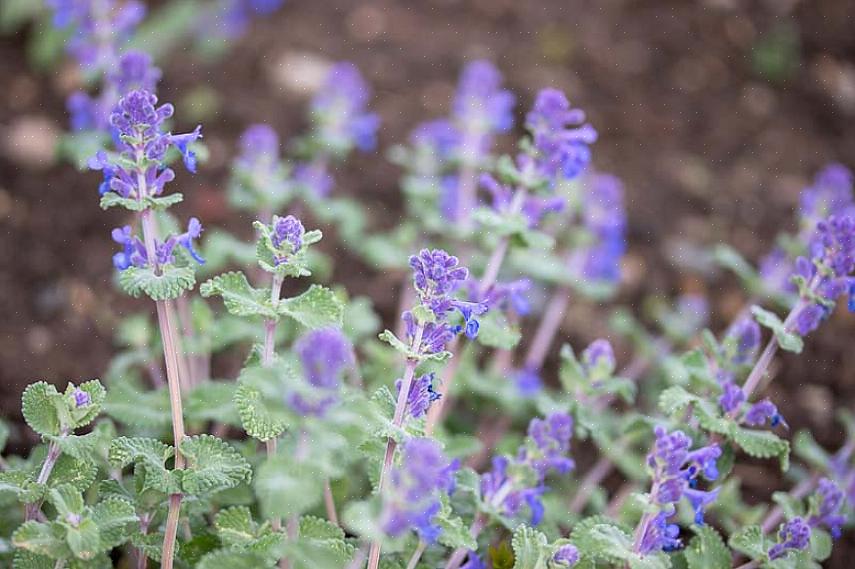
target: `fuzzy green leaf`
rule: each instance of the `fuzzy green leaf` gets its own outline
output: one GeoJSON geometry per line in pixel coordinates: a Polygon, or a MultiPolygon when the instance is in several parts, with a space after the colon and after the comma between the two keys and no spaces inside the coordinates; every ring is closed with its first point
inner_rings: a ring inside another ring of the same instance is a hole
{"type": "Polygon", "coordinates": [[[185,492],[192,495],[209,494],[232,488],[243,482],[249,482],[252,475],[252,470],[248,462],[234,448],[224,441],[214,436],[204,434],[185,438],[180,447],[181,454],[185,457],[187,464],[182,474],[182,487],[185,492]]]}
{"type": "Polygon", "coordinates": [[[71,384],[66,388],[65,396],[70,410],[71,420],[70,428],[75,429],[83,427],[91,423],[100,413],[104,402],[106,398],[106,390],[99,380],[95,379],[83,383],[76,387],[71,384]],[[77,407],[75,400],[75,393],[77,389],[89,395],[90,403],[82,407],[77,407]]]}
{"type": "Polygon", "coordinates": [[[93,520],[89,518],[83,518],[77,526],[67,527],[66,540],[69,547],[77,558],[84,560],[89,560],[94,558],[97,553],[101,552],[101,541],[99,529],[93,520]]]}
{"type": "Polygon", "coordinates": [[[243,272],[228,272],[210,279],[200,286],[200,293],[204,298],[216,295],[221,296],[228,312],[236,316],[243,317],[255,316],[268,319],[278,319],[278,315],[272,304],[269,293],[252,287],[243,272]]]}
{"type": "Polygon", "coordinates": [[[307,328],[313,329],[333,326],[341,327],[343,317],[344,305],[333,291],[319,285],[312,285],[307,291],[297,297],[280,300],[276,308],[279,314],[291,317],[307,328]]]}
{"type": "Polygon", "coordinates": [[[215,518],[214,525],[220,538],[224,545],[229,546],[243,546],[255,540],[257,536],[257,525],[252,518],[252,514],[248,507],[242,506],[225,509],[219,512],[215,518]]]}
{"type": "Polygon", "coordinates": [[[752,306],[751,310],[757,322],[773,332],[780,347],[785,350],[796,353],[801,353],[803,346],[803,341],[801,337],[791,332],[789,332],[783,322],[779,319],[777,315],[758,306],[752,306]]]}
{"type": "Polygon", "coordinates": [[[685,551],[685,556],[689,569],[730,569],[732,565],[731,553],[717,531],[708,525],[692,527],[695,534],[685,551]]]}
{"type": "Polygon", "coordinates": [[[519,342],[521,338],[521,334],[518,326],[510,324],[507,318],[501,311],[491,311],[479,319],[480,327],[477,339],[484,346],[508,350],[514,348],[519,342]]]}
{"type": "Polygon", "coordinates": [[[61,518],[65,518],[71,515],[82,515],[85,506],[82,493],[71,485],[64,484],[50,490],[48,494],[48,499],[52,505],[56,508],[57,512],[61,518]]]}
{"type": "Polygon", "coordinates": [[[546,556],[548,549],[546,536],[541,532],[525,525],[521,525],[515,530],[512,540],[512,546],[514,553],[515,561],[513,569],[546,569],[546,556]]]}
{"type": "Polygon", "coordinates": [[[323,480],[311,467],[294,461],[292,457],[281,455],[276,455],[266,460],[259,469],[256,476],[255,489],[265,516],[269,518],[276,517],[286,518],[304,513],[320,503],[323,491],[323,480]]]}
{"type": "Polygon", "coordinates": [[[95,481],[98,469],[95,463],[88,460],[83,460],[77,459],[68,455],[60,455],[48,481],[48,486],[53,487],[57,487],[68,483],[81,492],[85,492],[95,481]]]}
{"type": "Polygon", "coordinates": [[[99,530],[101,541],[101,549],[106,551],[120,545],[129,539],[131,524],[138,524],[139,520],[134,507],[129,501],[117,498],[109,498],[95,505],[92,512],[92,518],[99,530]]]}
{"type": "Polygon", "coordinates": [[[36,432],[41,435],[58,435],[62,427],[59,414],[58,407],[61,403],[61,396],[53,385],[43,382],[38,382],[27,386],[22,395],[22,413],[27,424],[36,432]]]}
{"type": "Polygon", "coordinates": [[[102,209],[106,210],[112,207],[122,207],[130,211],[139,212],[149,208],[163,210],[171,206],[183,201],[183,195],[179,193],[175,193],[160,197],[147,197],[141,201],[134,198],[125,198],[114,192],[107,192],[101,197],[100,206],[102,209]]]}
{"type": "Polygon", "coordinates": [[[48,556],[41,555],[22,549],[18,549],[15,553],[12,565],[13,569],[55,569],[56,565],[56,561],[48,556]]]}
{"type": "Polygon", "coordinates": [[[829,558],[832,552],[833,543],[831,535],[827,532],[818,528],[813,528],[810,540],[810,551],[811,557],[817,561],[822,562],[829,558]]]}
{"type": "Polygon", "coordinates": [[[29,472],[14,470],[0,472],[0,496],[7,495],[13,495],[20,503],[28,503],[37,501],[45,494],[45,487],[36,483],[29,472]]]}
{"type": "Polygon", "coordinates": [[[680,386],[672,386],[663,391],[660,395],[658,404],[661,411],[670,417],[680,412],[688,406],[698,401],[698,397],[690,393],[680,386]]]}
{"type": "Polygon", "coordinates": [[[149,391],[137,390],[130,382],[120,381],[112,383],[105,404],[105,412],[116,421],[124,425],[154,429],[168,427],[171,423],[168,393],[166,388],[149,391]]]}
{"type": "Polygon", "coordinates": [[[219,550],[207,554],[201,558],[195,569],[234,569],[238,567],[246,569],[264,569],[273,568],[276,564],[271,562],[262,555],[251,551],[229,550],[219,550]]]}
{"type": "Polygon", "coordinates": [[[126,293],[136,298],[144,294],[153,300],[158,301],[174,299],[180,296],[186,291],[192,289],[195,284],[195,274],[192,268],[172,265],[165,265],[162,269],[162,274],[157,275],[151,267],[130,267],[120,272],[119,277],[119,283],[126,293]]]}
{"type": "Polygon", "coordinates": [[[738,445],[749,455],[758,458],[765,458],[778,457],[782,471],[786,471],[789,467],[789,455],[790,447],[789,442],[768,431],[754,430],[742,428],[735,428],[733,434],[733,440],[738,445]]]}
{"type": "Polygon", "coordinates": [[[290,423],[290,417],[284,403],[283,394],[288,385],[293,385],[298,379],[298,370],[286,360],[279,360],[270,368],[251,366],[245,367],[240,374],[234,400],[243,427],[249,435],[262,441],[266,441],[278,437],[290,423]]]}
{"type": "Polygon", "coordinates": [[[812,434],[806,430],[802,430],[797,433],[793,441],[793,452],[800,458],[809,464],[819,469],[823,469],[829,464],[830,456],[814,438],[812,434]]]}
{"type": "Polygon", "coordinates": [[[131,463],[140,461],[161,466],[174,454],[173,448],[155,439],[140,437],[119,437],[112,442],[109,452],[109,462],[115,468],[123,468],[131,463]]]}
{"type": "Polygon", "coordinates": [[[728,545],[732,548],[744,554],[752,559],[761,559],[765,558],[767,549],[765,543],[765,539],[760,527],[751,525],[743,528],[739,531],[731,535],[728,541],[728,545]]]}
{"type": "Polygon", "coordinates": [[[38,555],[43,555],[53,559],[57,559],[70,556],[70,551],[65,542],[61,526],[57,524],[51,524],[32,521],[28,521],[23,524],[13,533],[11,541],[16,548],[22,549],[38,555]]]}

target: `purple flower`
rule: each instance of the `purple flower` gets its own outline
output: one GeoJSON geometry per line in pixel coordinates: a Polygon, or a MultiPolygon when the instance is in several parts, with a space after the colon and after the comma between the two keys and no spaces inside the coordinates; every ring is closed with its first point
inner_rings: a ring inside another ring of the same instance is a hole
{"type": "Polygon", "coordinates": [[[192,173],[196,173],[196,166],[197,164],[195,152],[190,149],[190,145],[194,143],[200,138],[202,138],[201,129],[201,125],[197,125],[193,132],[179,135],[169,135],[170,143],[181,153],[185,167],[192,173]]]}
{"type": "Polygon", "coordinates": [[[751,406],[744,417],[744,424],[751,426],[764,426],[768,423],[772,428],[782,423],[786,428],[786,423],[775,405],[769,399],[764,399],[751,406]]]}
{"type": "Polygon", "coordinates": [[[341,373],[355,364],[355,358],[352,345],[339,329],[331,328],[325,328],[305,333],[295,344],[294,349],[302,364],[304,375],[308,382],[313,386],[328,389],[338,389],[341,373]]]}
{"type": "Polygon", "coordinates": [[[116,269],[122,271],[132,266],[140,267],[144,266],[148,263],[145,247],[141,240],[133,235],[131,226],[128,225],[121,228],[112,229],[111,236],[114,241],[122,246],[123,250],[113,255],[113,264],[116,269]]]}
{"type": "Polygon", "coordinates": [[[771,547],[768,552],[768,556],[772,560],[782,557],[790,550],[805,550],[809,544],[811,533],[811,527],[800,517],[795,517],[782,525],[778,534],[779,538],[779,542],[771,547]]]}
{"type": "Polygon", "coordinates": [[[742,389],[732,381],[727,381],[722,385],[723,393],[719,399],[719,403],[723,411],[729,414],[740,408],[745,400],[745,395],[742,389]]]}
{"type": "Polygon", "coordinates": [[[585,115],[580,109],[572,109],[563,92],[554,89],[544,89],[539,93],[533,108],[526,117],[526,127],[531,133],[535,154],[531,163],[543,178],[552,181],[559,175],[568,180],[576,177],[586,168],[591,158],[589,145],[596,141],[597,133],[591,125],[585,122],[585,115]]]}
{"type": "Polygon", "coordinates": [[[816,175],[813,185],[801,191],[799,213],[803,229],[811,233],[819,222],[833,215],[855,215],[855,201],[853,201],[853,174],[849,169],[840,164],[830,164],[816,175]]]}
{"type": "Polygon", "coordinates": [[[845,502],[845,497],[843,491],[834,482],[827,478],[822,478],[819,482],[818,489],[816,493],[817,499],[817,510],[816,514],[810,517],[808,522],[811,527],[816,527],[821,524],[828,528],[833,538],[838,539],[841,534],[841,527],[846,521],[846,517],[840,514],[845,502]]]}
{"type": "Polygon", "coordinates": [[[462,565],[461,565],[460,569],[487,569],[486,565],[477,554],[475,551],[470,550],[467,555],[466,562],[462,565]]]}
{"type": "Polygon", "coordinates": [[[772,292],[785,293],[790,293],[796,291],[790,279],[794,272],[794,265],[793,261],[781,247],[775,247],[771,252],[762,259],[759,265],[759,272],[761,279],[767,288],[772,292]]]}
{"type": "Polygon", "coordinates": [[[529,368],[524,368],[515,372],[514,377],[514,381],[518,392],[521,397],[527,398],[531,398],[541,391],[543,385],[542,380],[537,370],[529,368]]]}
{"type": "MultiPolygon", "coordinates": [[[[407,399],[406,410],[406,414],[415,419],[425,416],[431,404],[435,401],[441,398],[441,394],[437,393],[434,389],[433,384],[435,377],[434,373],[427,373],[418,378],[414,379],[411,383],[407,399]]],[[[396,384],[397,393],[401,393],[402,379],[397,379],[396,384]]]]}
{"type": "MultiPolygon", "coordinates": [[[[445,321],[434,323],[430,322],[425,324],[420,345],[413,347],[419,352],[425,354],[434,354],[444,351],[447,345],[460,332],[445,321]]],[[[412,344],[415,340],[416,326],[415,319],[410,311],[405,311],[402,316],[405,325],[406,337],[407,341],[412,344]]]]}
{"type": "Polygon", "coordinates": [[[573,566],[578,562],[580,557],[578,549],[572,544],[561,545],[553,555],[552,562],[559,567],[568,568],[573,566]]]}
{"type": "Polygon", "coordinates": [[[456,153],[460,143],[460,133],[446,118],[422,123],[410,134],[410,143],[416,150],[427,154],[433,158],[433,162],[430,168],[434,174],[456,153]]]}
{"type": "Polygon", "coordinates": [[[585,247],[583,273],[586,278],[615,283],[620,279],[620,261],[626,249],[626,215],[623,203],[624,186],[616,176],[598,173],[588,176],[584,189],[581,207],[582,221],[593,241],[585,247]]]}
{"type": "Polygon", "coordinates": [[[604,339],[597,339],[588,346],[582,353],[582,364],[588,374],[594,374],[596,379],[602,379],[609,376],[614,370],[616,366],[615,358],[612,347],[609,341],[604,339]]]}
{"type": "Polygon", "coordinates": [[[305,188],[314,196],[318,198],[322,198],[328,196],[331,192],[334,185],[334,179],[326,167],[320,163],[311,162],[298,164],[294,169],[293,178],[296,183],[305,188]]]}
{"type": "Polygon", "coordinates": [[[202,223],[197,218],[193,217],[188,220],[188,226],[186,232],[175,237],[179,244],[186,249],[193,259],[200,264],[204,264],[206,262],[195,249],[193,245],[193,240],[198,239],[203,231],[202,223]]]}
{"type": "Polygon", "coordinates": [[[276,257],[276,265],[286,263],[289,257],[299,252],[302,247],[305,230],[301,221],[293,216],[289,215],[285,217],[274,216],[272,225],[271,244],[282,253],[276,257]]]}
{"type": "Polygon", "coordinates": [[[728,331],[724,341],[726,347],[730,349],[729,354],[730,362],[736,365],[745,365],[751,363],[756,356],[760,345],[761,337],[761,333],[758,323],[752,318],[746,317],[737,321],[728,331]]]}
{"type": "Polygon", "coordinates": [[[404,443],[400,467],[390,470],[389,484],[383,496],[383,510],[381,516],[381,526],[388,535],[396,537],[411,529],[417,532],[420,538],[429,543],[435,542],[442,530],[433,519],[440,510],[440,496],[454,491],[454,474],[459,467],[458,461],[449,462],[435,441],[425,438],[414,438],[404,443]]]}
{"type": "MultiPolygon", "coordinates": [[[[564,207],[564,199],[560,197],[550,197],[544,198],[529,195],[525,199],[522,206],[522,213],[525,217],[530,228],[535,228],[540,224],[545,215],[551,212],[561,212],[564,207]]],[[[491,196],[492,206],[495,211],[503,214],[510,213],[514,191],[510,186],[501,184],[490,174],[485,173],[480,176],[479,183],[491,196]]]]}
{"type": "Polygon", "coordinates": [[[519,461],[529,464],[543,479],[549,471],[554,471],[559,474],[567,474],[574,468],[575,462],[565,455],[570,451],[570,440],[572,436],[573,422],[571,415],[556,412],[545,419],[534,418],[530,423],[528,429],[528,444],[521,447],[517,457],[519,461]]]}
{"type": "Polygon", "coordinates": [[[74,397],[75,405],[78,409],[79,408],[87,406],[91,404],[91,398],[90,394],[78,388],[76,388],[73,393],[74,397]]]}
{"type": "Polygon", "coordinates": [[[340,151],[355,146],[363,151],[372,151],[376,145],[376,133],[379,126],[379,116],[365,112],[370,95],[370,91],[356,66],[348,62],[342,62],[333,66],[312,104],[313,115],[318,129],[318,137],[322,145],[334,151],[340,151]]]}
{"type": "Polygon", "coordinates": [[[663,511],[656,515],[645,528],[637,548],[639,552],[643,555],[659,551],[669,552],[678,549],[682,546],[682,542],[679,537],[680,529],[676,524],[668,523],[669,514],[663,511]]]}
{"type": "Polygon", "coordinates": [[[117,68],[107,75],[107,80],[114,85],[118,93],[123,94],[136,90],[154,91],[163,73],[154,66],[151,58],[147,53],[133,50],[125,53],[119,59],[117,68]]]}
{"type": "Polygon", "coordinates": [[[254,124],[247,128],[241,136],[239,143],[240,153],[239,162],[250,170],[256,168],[259,161],[268,162],[276,162],[279,158],[279,138],[275,130],[267,124],[254,124]]]}
{"type": "Polygon", "coordinates": [[[445,296],[456,290],[460,283],[468,278],[468,270],[459,265],[459,259],[440,249],[424,249],[418,254],[410,257],[409,264],[413,271],[415,288],[424,301],[445,296]]]}
{"type": "Polygon", "coordinates": [[[462,73],[454,105],[454,117],[460,129],[466,147],[462,148],[462,153],[470,163],[476,163],[489,148],[491,136],[494,132],[507,132],[513,127],[513,116],[512,112],[515,101],[514,96],[508,91],[501,89],[502,77],[498,70],[488,61],[475,61],[466,65],[462,73]]]}

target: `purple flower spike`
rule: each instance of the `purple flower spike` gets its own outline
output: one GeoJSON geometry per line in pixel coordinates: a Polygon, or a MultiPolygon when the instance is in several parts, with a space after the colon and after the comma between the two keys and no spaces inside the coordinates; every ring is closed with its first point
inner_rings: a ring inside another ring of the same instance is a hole
{"type": "Polygon", "coordinates": [[[833,215],[855,215],[855,201],[853,201],[853,174],[848,168],[839,164],[830,164],[816,175],[813,185],[806,188],[801,192],[799,214],[801,218],[801,224],[804,230],[812,232],[819,222],[833,215]]]}
{"type": "Polygon", "coordinates": [[[534,160],[534,165],[540,175],[549,180],[553,180],[559,175],[568,180],[576,177],[586,168],[591,158],[589,146],[597,140],[597,133],[591,125],[585,122],[585,115],[581,110],[572,108],[563,93],[555,89],[545,89],[539,93],[533,109],[526,116],[526,126],[531,134],[537,154],[534,160]]]}
{"type": "Polygon", "coordinates": [[[203,231],[202,223],[197,218],[193,217],[190,218],[186,232],[176,237],[179,244],[187,250],[194,260],[200,264],[204,264],[205,260],[201,256],[195,249],[193,245],[193,240],[198,239],[203,231]]]}
{"type": "Polygon", "coordinates": [[[833,538],[838,539],[841,535],[841,527],[846,521],[846,517],[840,513],[846,501],[843,491],[831,480],[826,477],[820,480],[816,494],[817,496],[818,510],[815,515],[811,516],[808,523],[812,528],[822,524],[827,527],[833,538]]]}
{"type": "Polygon", "coordinates": [[[440,249],[429,250],[424,248],[419,254],[410,257],[409,264],[413,271],[415,287],[423,298],[432,298],[447,295],[455,290],[459,284],[467,278],[469,270],[460,266],[457,258],[440,249]]]}
{"type": "Polygon", "coordinates": [[[190,145],[194,143],[202,137],[201,130],[201,125],[197,125],[193,132],[179,135],[169,135],[170,142],[178,149],[182,156],[184,164],[187,170],[192,173],[196,173],[197,165],[196,154],[190,149],[190,145]]]}
{"type": "Polygon", "coordinates": [[[572,567],[578,563],[580,557],[578,549],[573,544],[567,544],[560,547],[555,553],[552,558],[552,562],[559,567],[564,568],[572,567]]]}
{"type": "Polygon", "coordinates": [[[454,474],[459,467],[458,461],[449,462],[435,441],[425,438],[414,438],[404,444],[400,467],[390,471],[389,484],[383,498],[383,511],[381,515],[381,525],[386,533],[394,538],[411,529],[417,532],[420,538],[429,543],[434,543],[441,533],[441,528],[435,523],[434,518],[441,508],[440,495],[452,493],[454,489],[454,474]]]}
{"type": "MultiPolygon", "coordinates": [[[[412,381],[408,395],[406,409],[406,413],[412,418],[417,419],[426,415],[431,404],[442,396],[434,390],[433,383],[436,376],[432,373],[428,373],[412,381]]],[[[402,380],[398,379],[395,383],[398,394],[400,392],[402,380]]]]}
{"type": "Polygon", "coordinates": [[[286,263],[289,257],[299,252],[302,247],[305,230],[300,220],[290,215],[285,217],[274,216],[272,226],[271,244],[277,249],[283,251],[283,255],[277,256],[276,265],[286,263]]]}
{"type": "Polygon", "coordinates": [[[778,411],[777,407],[767,398],[756,403],[750,407],[744,418],[745,425],[754,426],[764,426],[768,423],[770,426],[774,427],[780,424],[786,427],[787,425],[782,416],[778,411]]]}
{"type": "Polygon", "coordinates": [[[772,560],[782,557],[790,550],[805,550],[809,544],[811,533],[811,527],[800,517],[795,517],[782,525],[778,535],[780,541],[768,550],[768,556],[772,560]]]}
{"type": "Polygon", "coordinates": [[[342,332],[333,328],[325,328],[305,333],[295,344],[294,349],[301,362],[305,385],[295,386],[295,390],[289,394],[287,400],[293,409],[304,416],[323,416],[327,410],[339,400],[339,391],[342,373],[356,364],[352,346],[342,332]]]}
{"type": "Polygon", "coordinates": [[[74,392],[75,407],[79,408],[87,406],[91,404],[91,398],[90,394],[78,388],[74,392]]]}
{"type": "Polygon", "coordinates": [[[620,281],[620,262],[626,250],[626,214],[623,201],[624,188],[619,178],[611,175],[598,173],[587,177],[582,202],[582,216],[583,222],[593,241],[584,251],[585,259],[582,273],[586,278],[613,283],[620,281]]]}
{"type": "Polygon", "coordinates": [[[322,143],[334,149],[339,149],[354,146],[365,152],[375,149],[376,143],[376,135],[379,125],[379,119],[377,115],[365,112],[371,92],[356,66],[348,61],[333,66],[328,75],[325,83],[312,103],[313,113],[318,123],[319,137],[322,143]]]}
{"type": "Polygon", "coordinates": [[[614,370],[616,366],[615,356],[611,345],[609,341],[604,339],[598,339],[591,343],[582,353],[582,363],[584,367],[589,374],[596,373],[596,378],[600,379],[611,374],[614,370]]]}
{"type": "Polygon", "coordinates": [[[734,351],[731,358],[732,363],[736,365],[745,365],[751,363],[755,358],[759,348],[761,339],[761,334],[760,327],[753,318],[747,317],[736,322],[728,331],[725,339],[725,343],[729,343],[733,345],[734,351]]]}
{"type": "Polygon", "coordinates": [[[724,392],[719,399],[719,403],[722,409],[726,413],[732,413],[742,405],[745,400],[745,396],[742,389],[732,381],[728,381],[722,385],[724,392]]]}
{"type": "Polygon", "coordinates": [[[542,389],[543,385],[542,379],[537,371],[538,370],[525,368],[517,371],[514,375],[515,384],[519,395],[525,398],[531,398],[538,394],[542,389]]]}

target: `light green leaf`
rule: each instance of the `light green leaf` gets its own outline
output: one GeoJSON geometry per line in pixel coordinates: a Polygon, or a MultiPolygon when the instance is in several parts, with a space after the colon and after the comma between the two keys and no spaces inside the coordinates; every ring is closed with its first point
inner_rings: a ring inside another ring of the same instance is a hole
{"type": "Polygon", "coordinates": [[[743,528],[739,531],[731,535],[728,541],[728,545],[732,548],[744,554],[752,559],[761,559],[765,558],[767,549],[761,527],[752,525],[743,528]]]}
{"type": "Polygon", "coordinates": [[[34,431],[41,435],[58,435],[62,427],[57,406],[62,404],[62,398],[54,386],[42,381],[27,386],[22,395],[22,410],[25,421],[34,431]]]}
{"type": "Polygon", "coordinates": [[[32,521],[28,521],[21,525],[12,535],[12,544],[16,547],[38,555],[43,555],[55,559],[70,556],[70,551],[63,538],[61,525],[55,524],[49,524],[32,521]]]}
{"type": "Polygon", "coordinates": [[[810,552],[812,557],[817,561],[822,562],[828,559],[832,552],[833,543],[831,535],[827,532],[818,528],[813,528],[810,540],[810,552]]]}
{"type": "Polygon", "coordinates": [[[290,416],[286,409],[283,395],[288,385],[294,385],[299,379],[299,372],[286,360],[278,360],[271,369],[258,366],[248,366],[242,370],[238,379],[239,384],[235,392],[234,402],[244,428],[249,435],[262,441],[266,441],[278,437],[290,423],[290,416]]]}
{"type": "Polygon", "coordinates": [[[183,439],[179,449],[187,462],[186,467],[182,474],[182,487],[185,492],[192,495],[198,495],[218,492],[226,489],[233,488],[243,482],[249,482],[252,475],[252,470],[248,462],[234,448],[224,441],[211,435],[203,434],[183,439]]]}
{"type": "Polygon", "coordinates": [[[71,515],[82,515],[84,508],[84,503],[82,493],[71,485],[64,484],[50,490],[48,494],[48,498],[52,505],[56,508],[57,512],[61,518],[65,518],[71,515]]]}
{"type": "Polygon", "coordinates": [[[15,553],[12,565],[13,569],[55,569],[56,561],[49,557],[41,555],[22,549],[18,549],[15,553]]]}
{"type": "Polygon", "coordinates": [[[101,542],[100,537],[100,533],[97,526],[93,520],[89,518],[83,518],[77,526],[67,527],[66,541],[73,554],[78,558],[84,560],[88,560],[92,559],[101,551],[100,546],[101,542]]]}
{"type": "Polygon", "coordinates": [[[86,460],[80,460],[68,455],[60,455],[48,481],[48,486],[53,487],[57,487],[66,484],[70,484],[81,492],[86,491],[95,481],[97,474],[97,466],[93,462],[86,460]]]}
{"type": "Polygon", "coordinates": [[[501,311],[493,310],[483,316],[478,318],[480,325],[477,340],[484,346],[508,350],[514,348],[519,342],[521,338],[519,327],[509,323],[507,318],[501,311]]]}
{"type": "Polygon", "coordinates": [[[63,453],[81,460],[94,460],[94,456],[99,441],[96,433],[90,433],[80,436],[75,435],[57,436],[46,436],[45,439],[55,443],[63,453]]]}
{"type": "Polygon", "coordinates": [[[680,412],[690,405],[698,401],[698,397],[690,393],[680,386],[672,386],[663,391],[660,395],[658,404],[661,411],[670,417],[680,412]]]}
{"type": "Polygon", "coordinates": [[[104,407],[107,414],[116,421],[124,425],[154,429],[168,427],[171,423],[171,418],[167,388],[164,388],[148,391],[137,390],[132,383],[125,381],[112,382],[104,407]]]}
{"type": "Polygon", "coordinates": [[[162,274],[157,275],[151,267],[130,267],[120,272],[119,277],[119,283],[126,293],[136,298],[144,294],[156,301],[173,299],[179,297],[186,291],[192,289],[195,284],[195,275],[193,269],[189,267],[181,267],[173,265],[165,265],[162,269],[162,274]]]}
{"type": "Polygon", "coordinates": [[[29,472],[14,470],[0,472],[0,496],[12,494],[20,503],[28,503],[37,501],[45,494],[45,487],[36,483],[29,472]]]}
{"type": "Polygon", "coordinates": [[[789,442],[768,431],[754,430],[742,428],[735,428],[733,435],[733,440],[738,445],[749,455],[758,458],[763,458],[778,457],[780,462],[782,471],[786,471],[789,467],[789,455],[790,447],[789,442]]]}
{"type": "Polygon", "coordinates": [[[801,430],[795,436],[793,442],[793,450],[796,455],[811,465],[819,469],[825,469],[829,463],[830,456],[814,438],[811,432],[807,430],[801,430]]]}
{"type": "Polygon", "coordinates": [[[772,496],[772,500],[781,507],[787,520],[797,516],[805,516],[805,509],[802,500],[796,498],[789,493],[785,492],[775,492],[772,496]]]}
{"type": "Polygon", "coordinates": [[[707,524],[702,526],[694,526],[693,530],[696,534],[691,540],[685,550],[685,556],[689,569],[731,569],[732,565],[731,553],[717,531],[707,524]]]}
{"type": "Polygon", "coordinates": [[[99,530],[101,543],[101,550],[105,551],[118,546],[128,540],[131,534],[129,530],[131,525],[140,523],[133,504],[127,500],[111,497],[97,504],[92,510],[92,518],[99,530]]]}
{"type": "Polygon", "coordinates": [[[200,294],[205,298],[216,295],[221,296],[227,310],[233,315],[243,317],[255,316],[267,319],[278,319],[278,315],[272,304],[269,292],[255,289],[249,283],[245,275],[241,272],[229,272],[210,279],[201,285],[200,294]]]}
{"type": "Polygon", "coordinates": [[[258,470],[255,483],[255,491],[261,504],[262,511],[267,518],[277,517],[286,518],[304,513],[321,502],[323,490],[324,479],[316,474],[313,468],[295,461],[289,456],[277,455],[267,459],[258,470]]]}
{"type": "Polygon", "coordinates": [[[250,569],[264,569],[273,568],[276,563],[272,563],[262,555],[249,551],[219,550],[207,554],[200,560],[196,567],[198,569],[233,569],[237,568],[250,569]]]}
{"type": "Polygon", "coordinates": [[[752,306],[751,310],[757,322],[763,326],[770,329],[774,334],[779,345],[784,350],[796,353],[801,353],[803,346],[803,341],[801,337],[793,333],[789,332],[783,322],[773,313],[764,309],[759,306],[752,306]]]}
{"type": "Polygon", "coordinates": [[[549,551],[546,537],[543,533],[525,525],[521,525],[514,532],[512,540],[512,546],[515,558],[513,569],[546,569],[547,555],[549,551]]]}
{"type": "Polygon", "coordinates": [[[332,326],[341,327],[342,323],[344,307],[342,302],[333,291],[319,285],[312,285],[307,291],[296,297],[279,301],[277,310],[280,314],[291,317],[307,328],[314,329],[332,326]]]}
{"type": "Polygon", "coordinates": [[[257,536],[257,525],[252,518],[252,514],[248,507],[242,506],[225,509],[219,512],[215,518],[214,525],[220,538],[224,545],[229,546],[243,546],[255,540],[257,536]]]}

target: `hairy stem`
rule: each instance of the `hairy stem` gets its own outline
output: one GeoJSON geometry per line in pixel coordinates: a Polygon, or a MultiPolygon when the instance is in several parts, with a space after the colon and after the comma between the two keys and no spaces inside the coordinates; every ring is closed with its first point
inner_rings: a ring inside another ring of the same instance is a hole
{"type": "MultiPolygon", "coordinates": [[[[407,359],[405,370],[393,417],[393,423],[397,428],[403,424],[409,392],[411,387],[418,361],[414,359],[407,359]]],[[[383,489],[385,481],[392,464],[397,443],[390,437],[387,441],[384,458],[379,477],[377,489],[378,493],[383,489]]],[[[380,541],[373,541],[370,547],[368,569],[376,569],[379,565],[381,546],[380,541]]],[[[413,351],[420,351],[424,329],[424,325],[419,323],[410,346],[413,351]]]]}
{"type": "Polygon", "coordinates": [[[545,358],[562,322],[569,303],[571,289],[564,284],[556,289],[546,306],[539,324],[524,360],[524,365],[527,369],[538,370],[542,368],[545,358]]]}
{"type": "MultiPolygon", "coordinates": [[[[779,345],[775,336],[773,334],[750,373],[742,389],[745,396],[745,401],[749,400],[751,396],[765,376],[768,368],[778,349],[779,345]]],[[[789,331],[798,314],[804,306],[804,301],[799,300],[789,313],[784,321],[784,328],[789,331]]]]}
{"type": "Polygon", "coordinates": [[[329,479],[326,479],[324,485],[324,502],[328,520],[336,526],[340,525],[337,513],[336,506],[329,479]]]}
{"type": "MultiPolygon", "coordinates": [[[[456,549],[451,556],[446,564],[445,569],[458,569],[465,559],[468,553],[468,549],[462,547],[456,549]]],[[[470,528],[470,535],[476,539],[483,530],[486,524],[486,518],[483,513],[479,512],[476,516],[470,528]]]]}
{"type": "MultiPolygon", "coordinates": [[[[275,319],[269,319],[264,322],[265,333],[262,354],[262,366],[268,368],[272,365],[275,352],[275,335],[277,323],[275,319]]],[[[271,303],[275,308],[279,301],[281,294],[281,289],[283,282],[283,277],[280,275],[273,275],[271,285],[271,293],[270,295],[271,303]]],[[[268,458],[276,455],[278,444],[277,439],[273,438],[265,442],[266,452],[268,458]]],[[[271,526],[274,531],[281,531],[281,518],[275,517],[271,519],[271,526]]]]}
{"type": "MultiPolygon", "coordinates": [[[[277,455],[278,442],[276,438],[273,438],[265,441],[266,453],[268,458],[277,455]]],[[[270,521],[272,530],[276,532],[281,530],[281,517],[273,517],[270,521]]]]}
{"type": "Polygon", "coordinates": [[[409,560],[407,564],[406,569],[415,569],[419,561],[427,546],[427,544],[424,540],[420,540],[415,550],[409,560]]]}
{"type": "MultiPolygon", "coordinates": [[[[51,474],[61,454],[60,446],[54,441],[49,444],[47,455],[37,478],[36,483],[40,485],[45,485],[48,481],[51,474]]],[[[27,504],[25,510],[25,517],[26,521],[34,520],[39,514],[43,500],[39,500],[27,504]]],[[[63,437],[67,436],[67,431],[63,431],[59,436],[63,437]]]]}

